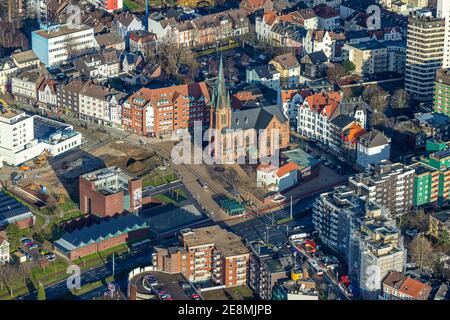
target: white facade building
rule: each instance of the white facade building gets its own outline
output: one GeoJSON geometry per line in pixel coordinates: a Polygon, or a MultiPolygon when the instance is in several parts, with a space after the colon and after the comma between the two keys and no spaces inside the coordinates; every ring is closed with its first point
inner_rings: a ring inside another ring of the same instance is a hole
{"type": "Polygon", "coordinates": [[[94,29],[91,27],[83,25],[75,28],[68,25],[59,25],[48,28],[47,30],[43,29],[32,32],[32,50],[44,65],[48,67],[56,67],[68,61],[73,57],[81,55],[85,52],[92,50],[95,44],[94,33],[94,29]]]}
{"type": "Polygon", "coordinates": [[[369,165],[385,160],[389,160],[390,154],[390,140],[392,139],[387,138],[384,134],[377,130],[373,130],[365,134],[360,137],[357,144],[357,164],[364,168],[369,168],[369,165]]]}
{"type": "Polygon", "coordinates": [[[450,68],[450,1],[446,0],[438,0],[437,5],[437,14],[438,18],[442,18],[446,20],[445,25],[445,32],[444,53],[443,68],[445,69],[450,68]]]}
{"type": "Polygon", "coordinates": [[[1,269],[1,265],[8,263],[10,260],[10,245],[6,237],[6,232],[1,231],[0,234],[0,267],[1,269]]]}
{"type": "Polygon", "coordinates": [[[41,154],[44,150],[48,150],[52,156],[58,155],[81,145],[82,141],[82,137],[80,133],[73,131],[73,127],[49,119],[38,116],[30,116],[24,113],[9,109],[0,115],[0,159],[9,165],[13,166],[17,166],[35,158],[41,154]]]}
{"type": "Polygon", "coordinates": [[[265,188],[271,191],[277,191],[279,192],[287,189],[297,184],[298,180],[298,166],[294,163],[288,163],[279,168],[269,164],[261,164],[257,169],[257,186],[265,188]]]}

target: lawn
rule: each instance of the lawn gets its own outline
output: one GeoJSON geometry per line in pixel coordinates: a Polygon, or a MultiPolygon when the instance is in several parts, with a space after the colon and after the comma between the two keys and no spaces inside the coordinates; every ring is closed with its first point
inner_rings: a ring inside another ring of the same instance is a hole
{"type": "Polygon", "coordinates": [[[170,193],[159,194],[153,197],[156,199],[168,204],[175,204],[179,202],[181,202],[187,198],[186,194],[185,193],[182,189],[174,189],[172,194],[170,193]]]}
{"type": "Polygon", "coordinates": [[[128,247],[126,244],[122,244],[108,249],[99,253],[97,252],[91,254],[82,258],[79,258],[73,261],[83,269],[98,265],[103,264],[105,260],[112,256],[113,253],[120,255],[124,253],[128,252],[128,247]]]}
{"type": "Polygon", "coordinates": [[[162,171],[158,170],[154,170],[142,178],[142,184],[144,188],[149,186],[153,186],[155,187],[169,183],[177,180],[178,178],[170,168],[162,171]]]}
{"type": "Polygon", "coordinates": [[[140,9],[140,6],[135,2],[131,0],[124,0],[123,3],[124,7],[125,7],[131,11],[135,11],[140,9]]]}

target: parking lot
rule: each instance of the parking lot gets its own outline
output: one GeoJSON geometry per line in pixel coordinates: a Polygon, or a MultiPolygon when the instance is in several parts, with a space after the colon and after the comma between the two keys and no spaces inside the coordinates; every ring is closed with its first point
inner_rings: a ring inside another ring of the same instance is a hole
{"type": "Polygon", "coordinates": [[[140,274],[132,279],[131,278],[132,283],[136,285],[138,292],[144,294],[150,294],[159,300],[199,300],[200,296],[195,289],[187,281],[181,274],[171,274],[153,271],[140,274]]]}

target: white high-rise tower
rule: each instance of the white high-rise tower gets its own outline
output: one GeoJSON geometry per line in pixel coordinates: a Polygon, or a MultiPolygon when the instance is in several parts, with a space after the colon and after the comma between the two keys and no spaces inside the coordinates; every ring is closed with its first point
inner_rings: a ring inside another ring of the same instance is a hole
{"type": "Polygon", "coordinates": [[[437,7],[437,17],[443,19],[445,19],[445,37],[444,52],[443,63],[442,67],[446,69],[446,68],[450,68],[450,0],[438,0],[437,7]]]}

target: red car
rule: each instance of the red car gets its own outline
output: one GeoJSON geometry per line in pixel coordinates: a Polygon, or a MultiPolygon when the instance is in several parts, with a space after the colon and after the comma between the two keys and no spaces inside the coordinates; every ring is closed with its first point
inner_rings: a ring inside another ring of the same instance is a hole
{"type": "Polygon", "coordinates": [[[194,292],[191,296],[191,298],[195,300],[199,300],[200,299],[200,295],[195,293],[194,292]]]}

